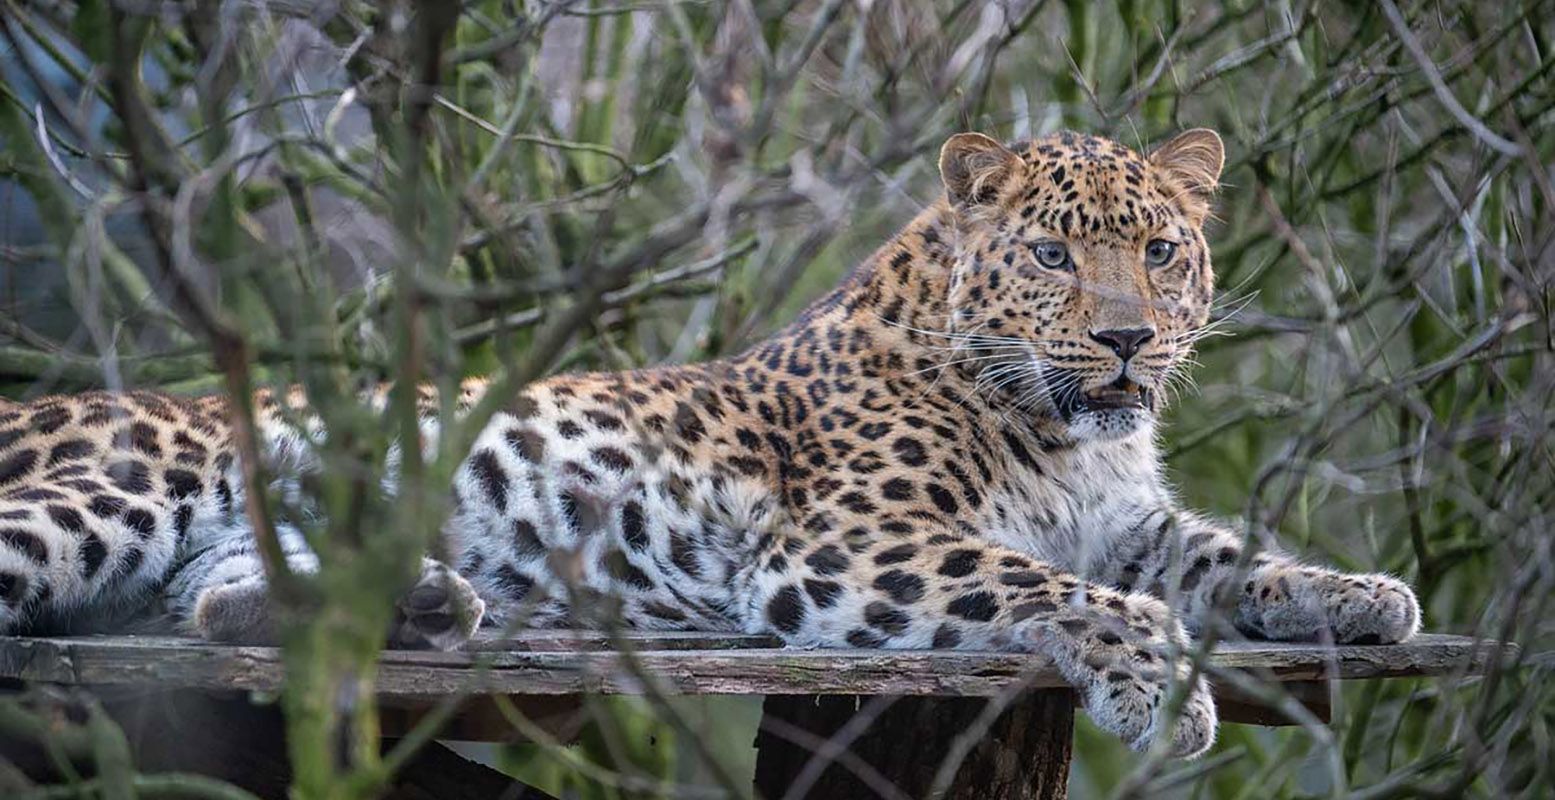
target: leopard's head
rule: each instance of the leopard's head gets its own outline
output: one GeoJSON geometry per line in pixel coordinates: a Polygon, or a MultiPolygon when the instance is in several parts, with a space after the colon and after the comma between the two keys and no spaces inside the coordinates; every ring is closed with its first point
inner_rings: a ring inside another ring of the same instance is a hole
{"type": "Polygon", "coordinates": [[[1148,428],[1163,404],[1163,390],[1186,363],[1210,313],[1213,285],[1210,254],[1202,231],[1223,164],[1223,142],[1213,131],[1197,129],[1182,133],[1144,156],[1107,139],[1066,132],[1009,147],[975,132],[955,135],[941,149],[940,169],[958,232],[949,299],[951,336],[977,373],[981,390],[1059,422],[1075,440],[1115,439],[1148,428]]]}

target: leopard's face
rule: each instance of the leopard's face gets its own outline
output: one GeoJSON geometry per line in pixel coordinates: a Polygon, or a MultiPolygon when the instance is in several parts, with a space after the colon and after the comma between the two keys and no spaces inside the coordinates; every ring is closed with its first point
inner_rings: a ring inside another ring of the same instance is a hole
{"type": "Polygon", "coordinates": [[[953,136],[942,151],[941,168],[958,224],[957,256],[950,288],[950,331],[978,378],[980,391],[1024,411],[1054,418],[1077,440],[1114,439],[1150,427],[1174,376],[1187,365],[1195,341],[1209,317],[1213,286],[1210,253],[1202,231],[1223,159],[1220,138],[1208,130],[1187,131],[1145,157],[1107,139],[1064,133],[1009,148],[976,133],[953,136]]]}

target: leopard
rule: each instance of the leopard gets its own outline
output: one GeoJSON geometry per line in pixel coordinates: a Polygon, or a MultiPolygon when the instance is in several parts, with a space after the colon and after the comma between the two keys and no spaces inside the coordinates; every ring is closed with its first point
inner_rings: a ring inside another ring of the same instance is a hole
{"type": "MultiPolygon", "coordinates": [[[[1194,758],[1213,746],[1218,719],[1206,671],[1189,657],[1194,634],[1364,645],[1403,642],[1420,630],[1421,609],[1409,585],[1390,574],[1350,574],[1310,564],[1237,526],[1183,507],[1166,474],[1159,437],[1168,390],[1209,326],[1216,291],[1207,236],[1226,159],[1221,137],[1196,127],[1142,153],[1104,137],[1065,131],[1014,143],[967,131],[945,140],[937,161],[943,192],[835,287],[769,338],[726,360],[540,378],[504,396],[455,472],[436,552],[397,605],[390,644],[456,650],[482,629],[603,625],[602,607],[626,628],[764,634],[799,648],[980,650],[1034,654],[1058,672],[1094,722],[1132,747],[1194,758]]],[[[249,523],[230,399],[126,389],[0,402],[0,634],[77,629],[158,605],[183,633],[218,642],[262,639],[274,623],[264,567],[249,523]]],[[[254,397],[262,461],[306,472],[314,448],[304,392],[262,389],[254,397]]],[[[278,522],[282,554],[295,573],[317,572],[319,563],[296,524],[278,522]]],[[[481,402],[497,382],[474,377],[457,384],[461,409],[481,402]]],[[[435,439],[439,392],[421,389],[423,433],[435,439]]]]}

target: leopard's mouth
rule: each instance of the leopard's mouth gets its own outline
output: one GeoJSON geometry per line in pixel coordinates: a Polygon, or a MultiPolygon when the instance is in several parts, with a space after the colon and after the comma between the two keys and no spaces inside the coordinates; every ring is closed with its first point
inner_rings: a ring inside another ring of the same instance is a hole
{"type": "Polygon", "coordinates": [[[1066,422],[1081,413],[1121,410],[1150,411],[1153,407],[1153,394],[1150,388],[1140,385],[1125,375],[1121,375],[1110,384],[1083,390],[1078,385],[1078,381],[1062,379],[1062,371],[1052,369],[1047,381],[1053,404],[1066,422]]]}

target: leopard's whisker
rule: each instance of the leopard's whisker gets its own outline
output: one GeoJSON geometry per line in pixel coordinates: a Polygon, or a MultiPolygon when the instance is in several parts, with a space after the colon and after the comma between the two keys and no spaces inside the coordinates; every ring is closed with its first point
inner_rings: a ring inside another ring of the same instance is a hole
{"type": "Polygon", "coordinates": [[[911,377],[928,372],[941,370],[954,366],[1007,357],[1007,353],[991,353],[983,355],[949,361],[905,373],[902,377],[911,377]]]}

